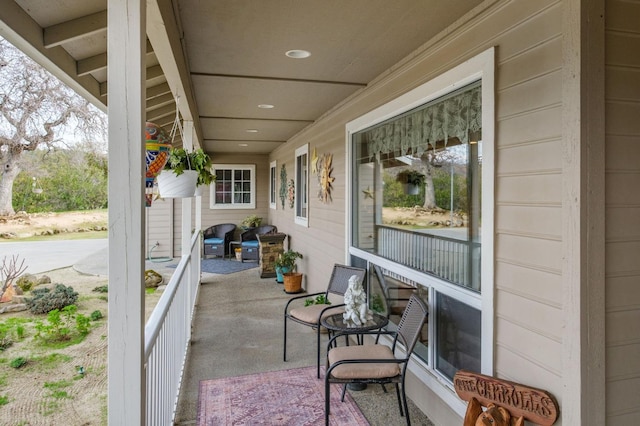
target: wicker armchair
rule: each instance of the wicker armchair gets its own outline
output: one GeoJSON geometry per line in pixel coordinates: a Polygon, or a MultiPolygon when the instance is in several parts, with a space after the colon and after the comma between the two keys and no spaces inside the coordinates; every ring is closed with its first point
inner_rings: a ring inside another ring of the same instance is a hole
{"type": "Polygon", "coordinates": [[[223,257],[228,254],[229,247],[229,243],[233,238],[236,227],[234,224],[219,224],[207,228],[203,233],[203,256],[218,256],[223,257]]]}
{"type": "Polygon", "coordinates": [[[242,263],[246,260],[259,260],[259,242],[256,235],[260,235],[277,232],[277,227],[272,225],[262,225],[245,231],[241,233],[241,237],[242,263]]]}
{"type": "Polygon", "coordinates": [[[381,335],[389,335],[392,339],[391,347],[384,344],[357,345],[336,347],[338,337],[343,335],[337,335],[330,340],[327,351],[327,368],[325,376],[325,424],[329,425],[330,405],[330,383],[344,383],[342,399],[347,385],[351,383],[370,384],[381,384],[394,383],[398,400],[401,416],[405,416],[407,425],[411,425],[405,391],[405,377],[407,366],[416,343],[420,335],[421,329],[426,320],[428,313],[426,305],[416,296],[412,294],[410,298],[396,331],[381,332],[377,331],[363,334],[381,335]],[[404,346],[404,351],[396,351],[399,342],[404,346]]]}

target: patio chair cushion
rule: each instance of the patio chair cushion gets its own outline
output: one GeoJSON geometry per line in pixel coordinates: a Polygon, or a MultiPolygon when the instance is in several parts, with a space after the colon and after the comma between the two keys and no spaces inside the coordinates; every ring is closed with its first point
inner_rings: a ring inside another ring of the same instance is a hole
{"type": "Polygon", "coordinates": [[[241,244],[241,246],[246,247],[259,247],[259,242],[256,240],[252,240],[248,241],[243,241],[241,244]]]}
{"type": "MultiPolygon", "coordinates": [[[[321,311],[326,308],[330,306],[325,304],[314,304],[312,305],[295,308],[290,311],[290,316],[307,323],[312,324],[317,324],[321,311]]],[[[342,307],[332,309],[328,310],[323,314],[323,317],[338,313],[344,313],[344,308],[342,307]]]]}
{"type": "Polygon", "coordinates": [[[208,239],[204,239],[204,243],[207,244],[220,244],[224,243],[224,239],[220,238],[206,238],[208,239]]]}
{"type": "MultiPolygon", "coordinates": [[[[401,373],[399,364],[395,363],[351,363],[337,366],[333,369],[332,374],[334,378],[343,379],[370,378],[374,379],[395,377],[401,373]]],[[[367,359],[396,359],[389,346],[379,344],[374,345],[367,345],[345,346],[337,347],[330,350],[328,356],[330,366],[336,362],[344,360],[367,359]]]]}

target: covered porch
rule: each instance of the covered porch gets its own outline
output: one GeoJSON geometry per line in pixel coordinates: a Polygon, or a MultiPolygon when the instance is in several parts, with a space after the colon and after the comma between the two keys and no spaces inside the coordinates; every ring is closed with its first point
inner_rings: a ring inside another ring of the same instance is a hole
{"type": "MultiPolygon", "coordinates": [[[[283,308],[291,296],[283,292],[283,285],[276,283],[273,278],[260,278],[257,268],[226,275],[203,273],[193,323],[193,333],[176,410],[175,425],[191,425],[195,423],[197,413],[199,384],[201,380],[213,379],[271,371],[277,371],[316,365],[315,345],[315,332],[294,323],[288,329],[288,362],[282,361],[282,344],[283,308]]],[[[372,385],[363,391],[348,391],[371,425],[405,425],[405,419],[399,415],[397,398],[392,387],[387,387],[389,393],[384,393],[380,386],[372,385]]],[[[411,422],[416,425],[432,425],[426,415],[409,400],[411,422]]],[[[273,400],[272,404],[277,405],[282,402],[273,400]]],[[[327,341],[326,336],[323,340],[323,348],[327,341]]]]}

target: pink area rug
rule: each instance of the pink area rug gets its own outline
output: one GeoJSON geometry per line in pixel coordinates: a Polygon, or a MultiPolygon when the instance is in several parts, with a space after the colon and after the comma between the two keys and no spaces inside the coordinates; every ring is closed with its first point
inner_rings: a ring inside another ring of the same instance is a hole
{"type": "MultiPolygon", "coordinates": [[[[324,424],[324,378],[316,379],[316,367],[307,367],[226,378],[200,381],[197,420],[198,426],[251,425],[278,425],[295,426],[324,424]]],[[[333,384],[331,390],[331,406],[330,425],[370,425],[348,393],[346,394],[344,403],[340,401],[341,385],[333,384]]]]}

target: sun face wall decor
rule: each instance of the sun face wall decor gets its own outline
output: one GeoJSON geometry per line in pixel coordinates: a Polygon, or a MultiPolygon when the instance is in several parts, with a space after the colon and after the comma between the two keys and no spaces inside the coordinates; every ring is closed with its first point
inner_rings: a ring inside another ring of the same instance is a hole
{"type": "Polygon", "coordinates": [[[328,203],[332,201],[331,190],[332,192],[332,183],[334,182],[335,178],[331,176],[333,170],[332,163],[332,154],[326,154],[322,155],[318,160],[317,165],[318,179],[318,183],[320,187],[318,193],[318,199],[323,203],[328,203]]]}

